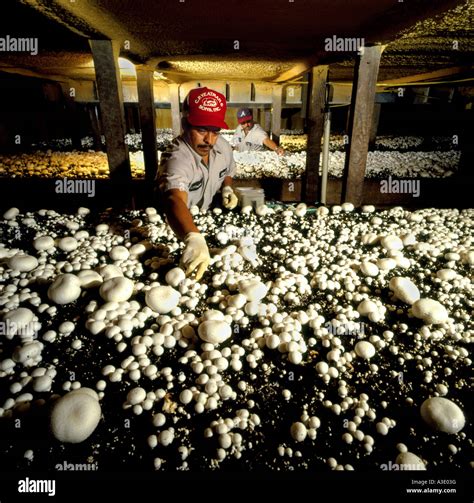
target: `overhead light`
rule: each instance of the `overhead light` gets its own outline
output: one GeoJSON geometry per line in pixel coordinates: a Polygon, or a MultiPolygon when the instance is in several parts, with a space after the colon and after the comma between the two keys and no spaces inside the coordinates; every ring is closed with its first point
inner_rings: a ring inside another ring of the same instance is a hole
{"type": "Polygon", "coordinates": [[[132,62],[125,58],[119,56],[118,60],[120,72],[121,77],[136,77],[136,71],[135,66],[132,62]]]}

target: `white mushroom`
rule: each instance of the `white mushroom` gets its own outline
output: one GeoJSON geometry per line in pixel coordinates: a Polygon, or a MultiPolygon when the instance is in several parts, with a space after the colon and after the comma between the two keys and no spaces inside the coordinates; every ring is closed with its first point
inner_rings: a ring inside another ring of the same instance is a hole
{"type": "Polygon", "coordinates": [[[410,279],[403,277],[395,277],[390,280],[389,284],[389,288],[393,291],[396,298],[407,304],[411,305],[415,302],[420,299],[420,293],[417,287],[410,279]]]}
{"type": "Polygon", "coordinates": [[[232,334],[231,326],[227,322],[223,321],[213,320],[203,321],[199,326],[198,333],[201,339],[212,344],[219,344],[223,342],[229,338],[232,334]]]}
{"type": "Polygon", "coordinates": [[[122,246],[113,246],[109,253],[110,258],[115,261],[121,260],[125,260],[129,258],[130,254],[129,250],[126,247],[122,246]]]}
{"type": "Polygon", "coordinates": [[[361,264],[360,269],[362,273],[366,276],[376,277],[379,273],[379,269],[377,265],[371,262],[367,261],[363,261],[361,264]]]}
{"type": "Polygon", "coordinates": [[[364,359],[368,359],[372,358],[375,354],[376,352],[375,348],[373,344],[367,341],[359,341],[355,346],[354,350],[358,356],[364,359]]]}
{"type": "Polygon", "coordinates": [[[58,276],[48,289],[48,297],[57,304],[68,304],[78,299],[81,293],[81,283],[78,277],[73,274],[63,274],[58,276]]]}
{"type": "Polygon", "coordinates": [[[465,427],[465,417],[463,412],[459,406],[450,400],[442,397],[433,397],[424,401],[420,410],[423,420],[434,429],[450,434],[459,432],[465,427]]]}
{"type": "Polygon", "coordinates": [[[418,300],[413,304],[412,308],[412,312],[414,316],[418,318],[423,320],[427,324],[440,324],[446,322],[448,318],[448,313],[444,306],[439,302],[432,299],[423,298],[418,300]]]}
{"type": "Polygon", "coordinates": [[[95,392],[86,388],[83,388],[70,392],[57,400],[52,410],[51,417],[51,430],[56,439],[62,442],[73,443],[80,443],[89,437],[97,427],[101,417],[101,408],[95,392]]]}
{"type": "Polygon", "coordinates": [[[180,298],[180,293],[170,286],[158,286],[152,288],[146,292],[145,300],[147,305],[154,311],[161,314],[165,314],[171,311],[178,305],[180,298]]]}
{"type": "Polygon", "coordinates": [[[128,278],[122,277],[115,277],[105,281],[102,284],[99,291],[100,295],[105,301],[110,302],[122,302],[128,300],[132,296],[134,289],[134,282],[128,278]]]}
{"type": "Polygon", "coordinates": [[[23,254],[17,254],[8,260],[8,266],[13,270],[24,272],[28,272],[34,269],[38,266],[38,260],[34,257],[29,255],[23,254]]]}
{"type": "Polygon", "coordinates": [[[91,270],[82,270],[77,273],[77,277],[79,278],[82,288],[86,289],[93,288],[99,286],[103,283],[103,278],[100,274],[95,271],[91,270]]]}
{"type": "Polygon", "coordinates": [[[8,339],[12,339],[16,334],[22,334],[29,329],[33,328],[31,325],[34,319],[34,313],[28,308],[21,307],[10,311],[4,315],[3,320],[5,327],[5,334],[8,339]]]}
{"type": "Polygon", "coordinates": [[[40,251],[49,249],[54,248],[55,244],[54,240],[52,237],[48,236],[40,236],[33,241],[33,246],[36,250],[40,251]]]}
{"type": "Polygon", "coordinates": [[[396,459],[396,463],[400,470],[422,471],[426,470],[426,466],[422,459],[416,455],[412,453],[408,452],[401,452],[396,459]]]}
{"type": "Polygon", "coordinates": [[[257,301],[262,299],[266,296],[268,291],[268,287],[260,281],[255,279],[245,280],[239,281],[238,286],[239,292],[245,296],[248,301],[257,301]]]}
{"type": "Polygon", "coordinates": [[[404,246],[402,241],[398,236],[391,235],[387,236],[386,236],[381,239],[381,245],[387,250],[401,250],[404,246]]]}
{"type": "Polygon", "coordinates": [[[296,422],[292,424],[291,429],[291,435],[293,439],[297,442],[301,442],[304,441],[307,435],[307,429],[305,425],[301,422],[296,422]]]}
{"type": "Polygon", "coordinates": [[[165,277],[166,282],[172,287],[176,287],[186,278],[185,273],[181,268],[177,267],[176,267],[167,272],[166,276],[165,277]]]}

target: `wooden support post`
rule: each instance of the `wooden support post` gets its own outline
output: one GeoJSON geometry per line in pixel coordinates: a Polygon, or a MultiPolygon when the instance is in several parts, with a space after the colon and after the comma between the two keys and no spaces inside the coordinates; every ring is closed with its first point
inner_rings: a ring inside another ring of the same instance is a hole
{"type": "Polygon", "coordinates": [[[370,134],[369,143],[369,147],[372,148],[375,146],[378,128],[380,117],[381,107],[381,103],[375,103],[374,105],[374,109],[372,119],[370,134]]]}
{"type": "Polygon", "coordinates": [[[122,87],[118,65],[119,49],[119,44],[108,40],[90,40],[90,44],[93,56],[95,69],[97,86],[100,103],[102,123],[105,137],[110,176],[119,181],[131,180],[131,171],[128,150],[125,140],[125,125],[122,87]]]}
{"type": "Polygon", "coordinates": [[[128,105],[125,107],[126,115],[125,113],[126,121],[126,133],[135,133],[137,132],[135,128],[134,119],[133,106],[128,105]]]}
{"type": "Polygon", "coordinates": [[[98,151],[102,150],[101,134],[100,129],[99,121],[98,121],[96,105],[94,103],[88,105],[88,111],[92,133],[94,149],[98,151]]]}
{"type": "Polygon", "coordinates": [[[263,110],[264,118],[264,130],[268,132],[270,132],[271,126],[271,111],[267,109],[265,109],[263,110]]]}
{"type": "Polygon", "coordinates": [[[252,109],[253,119],[255,123],[259,123],[259,109],[257,107],[253,107],[252,109]]]}
{"type": "Polygon", "coordinates": [[[308,110],[308,106],[309,88],[310,73],[309,72],[304,74],[304,81],[307,83],[302,84],[302,103],[300,116],[302,119],[306,119],[308,110]]]}
{"type": "Polygon", "coordinates": [[[346,155],[343,182],[342,198],[344,202],[350,202],[359,207],[362,201],[364,180],[366,169],[369,140],[374,108],[376,86],[379,67],[383,46],[373,46],[365,47],[362,55],[358,57],[354,75],[354,80],[352,92],[349,131],[349,149],[346,155]]]}
{"type": "Polygon", "coordinates": [[[305,203],[314,204],[317,199],[319,191],[319,168],[321,152],[321,143],[324,127],[324,112],[326,92],[326,85],[328,70],[328,65],[313,67],[311,74],[310,87],[308,98],[309,104],[307,116],[308,135],[307,146],[306,168],[303,193],[305,203]]]}
{"type": "Polygon", "coordinates": [[[472,100],[470,104],[466,104],[465,108],[462,115],[463,115],[462,129],[459,135],[459,145],[461,149],[461,154],[458,169],[458,175],[461,177],[466,177],[466,185],[472,187],[472,182],[474,179],[474,146],[472,140],[474,133],[474,103],[472,100]]]}
{"type": "Polygon", "coordinates": [[[169,85],[170,95],[172,126],[173,132],[176,137],[181,133],[181,119],[180,112],[179,85],[174,83],[169,85]]]}
{"type": "Polygon", "coordinates": [[[145,168],[145,177],[146,181],[153,183],[157,170],[157,152],[156,139],[155,116],[155,110],[153,88],[153,70],[141,68],[137,68],[137,83],[139,104],[140,122],[145,168]]]}
{"type": "Polygon", "coordinates": [[[272,122],[271,126],[272,138],[275,143],[279,144],[279,140],[281,129],[282,98],[282,85],[274,85],[272,89],[272,122]]]}

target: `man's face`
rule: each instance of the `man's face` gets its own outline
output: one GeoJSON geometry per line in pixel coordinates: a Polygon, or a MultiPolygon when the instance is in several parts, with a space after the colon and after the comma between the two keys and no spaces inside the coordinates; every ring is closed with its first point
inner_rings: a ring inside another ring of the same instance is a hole
{"type": "Polygon", "coordinates": [[[241,125],[241,126],[245,133],[248,133],[253,126],[254,124],[253,120],[248,120],[239,124],[241,125]]]}
{"type": "Polygon", "coordinates": [[[203,157],[207,157],[215,144],[218,138],[219,134],[219,128],[197,127],[190,127],[187,132],[187,137],[188,141],[191,146],[197,153],[203,157]]]}

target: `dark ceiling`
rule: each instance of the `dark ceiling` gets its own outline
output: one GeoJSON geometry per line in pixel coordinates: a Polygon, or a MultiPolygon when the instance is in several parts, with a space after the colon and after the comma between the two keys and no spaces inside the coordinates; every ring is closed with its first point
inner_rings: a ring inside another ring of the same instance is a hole
{"type": "Polygon", "coordinates": [[[88,38],[107,38],[129,43],[120,54],[134,62],[156,67],[170,80],[179,82],[206,77],[210,79],[286,81],[294,79],[312,66],[330,62],[334,79],[350,80],[347,70],[352,67],[353,54],[325,51],[325,38],[334,36],[364,38],[365,43],[387,43],[381,63],[381,77],[387,79],[453,67],[468,67],[474,61],[474,43],[472,27],[473,5],[471,0],[261,0],[209,0],[197,2],[192,0],[144,1],[128,0],[2,0],[1,33],[13,36],[39,37],[39,56],[15,53],[0,53],[0,68],[9,71],[56,78],[94,79],[94,71],[88,42],[88,38]],[[452,39],[458,39],[461,46],[453,50],[452,39]]]}

